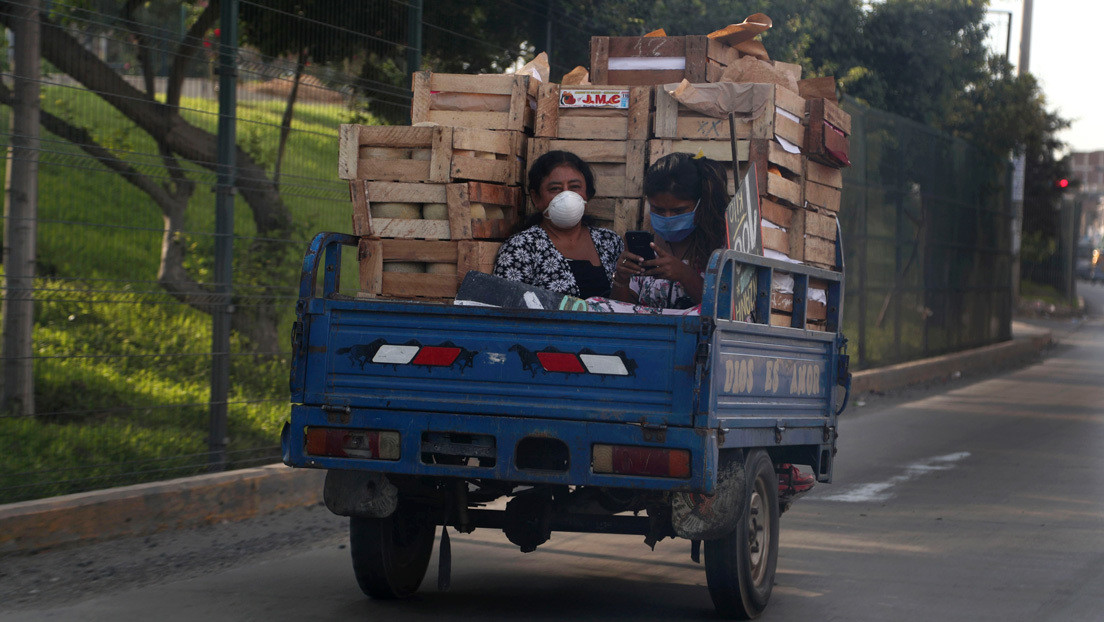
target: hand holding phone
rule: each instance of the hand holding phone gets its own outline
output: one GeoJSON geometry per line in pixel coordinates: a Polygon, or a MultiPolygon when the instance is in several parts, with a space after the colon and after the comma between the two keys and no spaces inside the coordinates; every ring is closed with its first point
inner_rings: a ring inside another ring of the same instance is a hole
{"type": "Polygon", "coordinates": [[[653,240],[653,233],[646,231],[629,231],[625,233],[626,247],[628,251],[643,258],[645,261],[654,259],[655,255],[654,251],[650,245],[653,240]]]}

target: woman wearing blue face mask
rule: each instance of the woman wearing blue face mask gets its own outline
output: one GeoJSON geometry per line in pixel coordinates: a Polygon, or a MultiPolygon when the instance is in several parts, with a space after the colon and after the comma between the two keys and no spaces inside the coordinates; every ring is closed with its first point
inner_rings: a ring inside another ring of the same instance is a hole
{"type": "Polygon", "coordinates": [[[626,250],[620,255],[611,295],[616,299],[653,307],[686,309],[701,303],[705,268],[712,252],[725,245],[725,210],[729,200],[726,169],[716,161],[683,153],[672,153],[658,160],[646,172],[644,186],[650,223],[657,237],[652,244],[656,258],[647,260],[626,250]]]}

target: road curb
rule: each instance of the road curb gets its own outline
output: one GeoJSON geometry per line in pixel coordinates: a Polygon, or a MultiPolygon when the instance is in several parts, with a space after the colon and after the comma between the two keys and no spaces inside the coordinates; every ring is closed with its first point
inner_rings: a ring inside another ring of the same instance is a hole
{"type": "Polygon", "coordinates": [[[129,536],[142,536],[169,530],[190,528],[227,521],[238,521],[291,508],[314,504],[321,501],[324,471],[308,469],[293,469],[279,464],[246,469],[0,505],[0,555],[33,553],[42,550],[129,536]]]}
{"type": "Polygon", "coordinates": [[[1012,340],[970,350],[853,373],[852,384],[852,394],[856,396],[869,392],[885,393],[935,381],[943,381],[959,377],[1014,367],[1037,355],[1054,341],[1052,331],[1017,324],[1013,329],[1017,336],[1012,340]]]}
{"type": "MultiPolygon", "coordinates": [[[[123,537],[143,536],[165,531],[246,519],[292,508],[321,503],[324,471],[312,469],[293,469],[280,464],[261,467],[0,505],[0,555],[20,554],[123,537]]],[[[962,352],[854,373],[851,393],[856,396],[869,392],[888,392],[927,382],[1012,366],[1035,356],[1053,341],[1050,331],[1014,324],[1015,340],[962,352]]]]}

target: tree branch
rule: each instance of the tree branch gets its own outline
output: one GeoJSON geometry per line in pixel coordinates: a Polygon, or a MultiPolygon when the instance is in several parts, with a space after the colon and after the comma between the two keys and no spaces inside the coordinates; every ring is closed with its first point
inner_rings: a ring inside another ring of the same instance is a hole
{"type": "Polygon", "coordinates": [[[188,30],[174,54],[166,89],[166,103],[171,106],[178,106],[182,93],[182,88],[188,65],[202,48],[202,37],[218,20],[220,13],[218,0],[212,0],[188,30]]]}

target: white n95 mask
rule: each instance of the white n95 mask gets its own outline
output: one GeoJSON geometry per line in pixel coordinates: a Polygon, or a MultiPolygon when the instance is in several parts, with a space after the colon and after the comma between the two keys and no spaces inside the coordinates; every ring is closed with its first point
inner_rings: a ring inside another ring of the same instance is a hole
{"type": "Polygon", "coordinates": [[[573,191],[563,191],[552,198],[544,214],[556,227],[564,229],[571,228],[580,222],[585,210],[586,202],[582,196],[573,191]]]}

